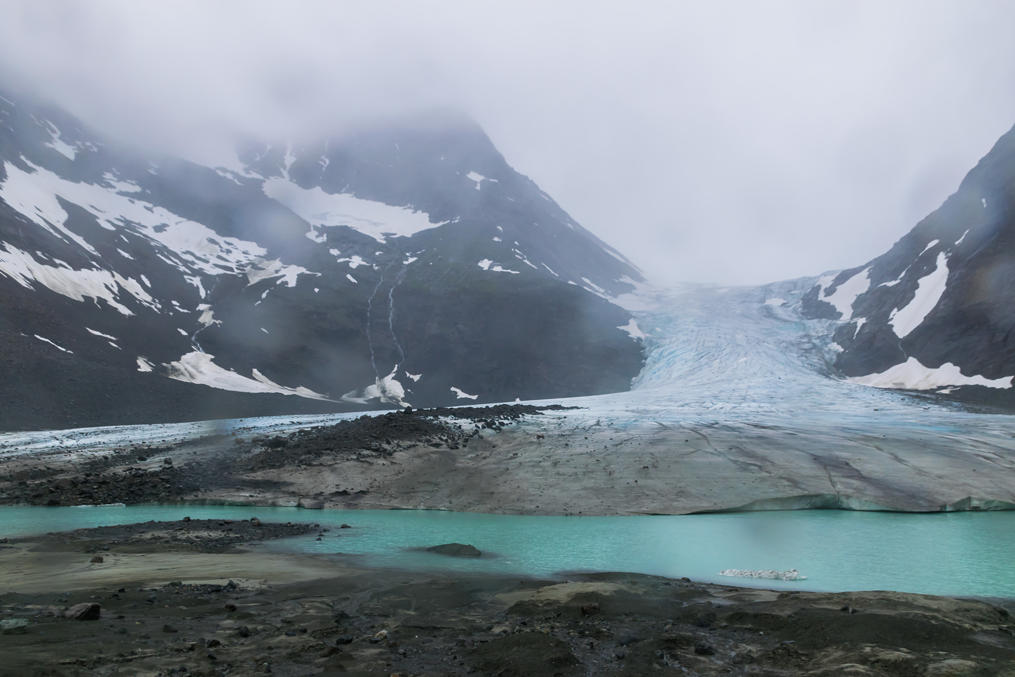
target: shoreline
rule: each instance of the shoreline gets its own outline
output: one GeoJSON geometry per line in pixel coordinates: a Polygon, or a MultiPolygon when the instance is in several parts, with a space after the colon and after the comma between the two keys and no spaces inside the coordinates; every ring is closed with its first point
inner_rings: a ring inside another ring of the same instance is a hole
{"type": "Polygon", "coordinates": [[[545,674],[549,668],[562,675],[605,674],[756,674],[760,675],[837,674],[1015,675],[1015,600],[991,601],[878,591],[831,593],[750,588],[636,574],[560,572],[557,576],[523,576],[468,572],[428,572],[358,565],[351,557],[264,552],[248,542],[229,552],[215,552],[223,532],[183,521],[73,532],[23,540],[0,547],[0,616],[12,630],[0,633],[1,674],[110,674],[120,669],[134,673],[183,674],[259,673],[316,674],[343,670],[361,674],[545,674]],[[154,529],[169,533],[188,525],[193,539],[157,540],[146,550],[129,541],[154,529]],[[70,609],[99,605],[98,621],[65,618],[70,609]]]}

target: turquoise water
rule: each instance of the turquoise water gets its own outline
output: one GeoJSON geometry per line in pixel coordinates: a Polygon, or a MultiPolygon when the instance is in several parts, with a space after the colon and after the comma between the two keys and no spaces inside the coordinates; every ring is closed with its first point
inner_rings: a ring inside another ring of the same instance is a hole
{"type": "Polygon", "coordinates": [[[545,576],[565,571],[628,571],[748,586],[831,591],[879,589],[935,594],[1015,597],[1015,512],[919,514],[801,511],[672,516],[566,517],[495,515],[430,511],[316,511],[287,508],[152,505],[148,506],[58,507],[0,507],[0,536],[15,536],[137,521],[194,518],[245,519],[255,515],[264,520],[311,522],[332,528],[319,543],[313,535],[263,545],[257,548],[357,555],[366,565],[421,569],[449,569],[545,576]],[[717,572],[724,569],[798,569],[808,580],[796,582],[721,577],[717,572]],[[478,560],[464,560],[408,550],[448,542],[470,543],[491,555],[478,560]],[[354,528],[336,529],[344,521],[354,528]]]}

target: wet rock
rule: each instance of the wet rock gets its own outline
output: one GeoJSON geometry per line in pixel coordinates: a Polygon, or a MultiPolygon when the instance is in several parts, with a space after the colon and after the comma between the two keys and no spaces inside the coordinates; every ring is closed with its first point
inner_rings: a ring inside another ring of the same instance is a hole
{"type": "Polygon", "coordinates": [[[6,635],[23,634],[27,632],[28,624],[28,620],[21,618],[11,618],[9,619],[0,620],[0,634],[6,635]]]}
{"type": "Polygon", "coordinates": [[[82,621],[97,620],[101,617],[101,608],[99,604],[95,603],[79,603],[68,608],[64,613],[64,617],[69,619],[82,621]]]}
{"type": "Polygon", "coordinates": [[[459,557],[479,557],[483,554],[480,550],[469,544],[453,543],[448,543],[426,548],[426,551],[448,556],[459,557]]]}
{"type": "Polygon", "coordinates": [[[695,654],[703,656],[710,656],[715,654],[715,650],[712,646],[704,642],[699,642],[695,644],[694,650],[695,654]]]}
{"type": "Polygon", "coordinates": [[[983,674],[981,669],[975,662],[962,659],[949,659],[928,666],[926,672],[927,677],[964,677],[968,675],[974,675],[983,674]]]}
{"type": "Polygon", "coordinates": [[[250,636],[251,632],[248,626],[242,625],[237,628],[236,633],[239,637],[246,638],[250,636]]]}
{"type": "Polygon", "coordinates": [[[105,558],[101,555],[95,555],[90,559],[90,563],[103,563],[105,558]]]}

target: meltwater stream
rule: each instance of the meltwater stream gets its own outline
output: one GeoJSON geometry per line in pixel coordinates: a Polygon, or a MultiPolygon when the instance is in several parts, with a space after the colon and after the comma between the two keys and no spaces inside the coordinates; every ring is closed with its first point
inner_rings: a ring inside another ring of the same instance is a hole
{"type": "Polygon", "coordinates": [[[879,589],[943,595],[1015,597],[1015,512],[918,515],[832,511],[803,511],[671,516],[569,517],[497,515],[432,511],[312,511],[295,508],[143,505],[86,507],[0,507],[0,535],[9,537],[45,532],[140,521],[191,518],[247,519],[255,515],[263,520],[319,523],[330,529],[319,542],[314,535],[259,545],[256,549],[282,549],[313,553],[353,555],[363,565],[409,569],[454,570],[548,576],[570,571],[619,571],[651,574],[736,585],[784,589],[834,591],[879,589]],[[797,570],[808,579],[795,582],[721,577],[718,572],[727,568],[797,570]],[[413,550],[450,542],[470,543],[487,554],[479,559],[461,559],[413,550]],[[347,522],[351,529],[337,528],[347,522]]]}

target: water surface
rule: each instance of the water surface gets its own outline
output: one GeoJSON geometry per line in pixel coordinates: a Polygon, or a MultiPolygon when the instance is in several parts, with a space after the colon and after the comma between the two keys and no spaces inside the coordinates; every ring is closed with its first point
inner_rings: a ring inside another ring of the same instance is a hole
{"type": "Polygon", "coordinates": [[[191,518],[246,519],[255,515],[264,520],[319,523],[330,528],[321,542],[311,536],[264,544],[257,548],[357,555],[365,565],[417,569],[447,569],[546,576],[565,571],[626,571],[750,586],[831,591],[878,589],[949,595],[1015,596],[1015,512],[914,514],[831,511],[801,511],[669,516],[564,517],[497,515],[432,511],[321,511],[266,507],[150,505],[145,506],[59,507],[0,507],[0,535],[13,536],[139,521],[191,518]],[[801,583],[721,577],[717,572],[726,568],[798,570],[809,578],[801,583]],[[459,559],[411,550],[448,542],[470,543],[490,555],[477,560],[459,559]],[[352,529],[337,529],[343,522],[352,529]]]}

